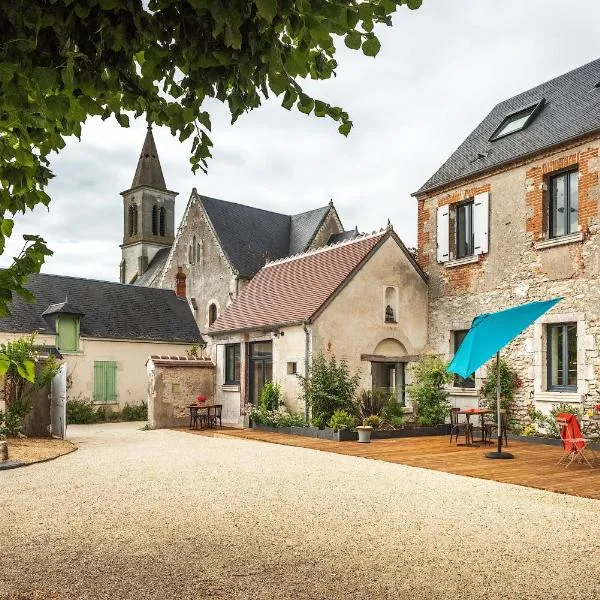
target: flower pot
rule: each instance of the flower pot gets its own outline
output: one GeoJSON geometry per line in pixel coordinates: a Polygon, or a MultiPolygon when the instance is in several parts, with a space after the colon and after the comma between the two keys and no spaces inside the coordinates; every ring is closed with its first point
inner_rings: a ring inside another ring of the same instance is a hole
{"type": "Polygon", "coordinates": [[[371,434],[373,429],[371,426],[359,426],[355,429],[357,429],[359,438],[358,441],[360,443],[369,443],[371,438],[371,434]]]}

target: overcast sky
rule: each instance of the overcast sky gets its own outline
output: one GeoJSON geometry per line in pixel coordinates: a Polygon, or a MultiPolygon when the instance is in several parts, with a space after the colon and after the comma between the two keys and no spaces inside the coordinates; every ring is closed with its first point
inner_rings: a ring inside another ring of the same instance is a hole
{"type": "MultiPolygon", "coordinates": [[[[371,231],[386,225],[388,217],[407,246],[416,245],[416,201],[410,196],[442,163],[496,103],[598,57],[599,0],[525,0],[425,0],[419,11],[399,10],[392,28],[382,27],[377,31],[383,46],[375,60],[345,49],[341,41],[338,76],[327,82],[308,82],[309,90],[333,104],[342,105],[350,114],[355,126],[348,139],[338,134],[334,122],[282,109],[276,101],[269,101],[231,126],[227,112],[220,106],[212,107],[214,153],[207,174],[192,175],[188,162],[189,144],[182,144],[165,129],[155,129],[155,137],[167,187],[178,192],[176,219],[178,224],[193,186],[209,196],[289,214],[324,206],[332,197],[345,227],[371,231]]],[[[122,234],[122,200],[119,193],[130,187],[145,133],[143,119],[123,130],[113,121],[91,120],[87,122],[80,142],[73,139],[51,165],[56,176],[48,190],[53,199],[49,210],[37,209],[32,215],[17,215],[15,231],[0,264],[7,265],[22,245],[22,233],[41,233],[55,254],[45,264],[44,272],[118,281],[122,234]]]]}

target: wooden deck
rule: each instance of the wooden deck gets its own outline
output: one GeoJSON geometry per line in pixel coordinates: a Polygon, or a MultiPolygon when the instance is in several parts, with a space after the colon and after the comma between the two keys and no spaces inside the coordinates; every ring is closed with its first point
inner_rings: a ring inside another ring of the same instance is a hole
{"type": "Polygon", "coordinates": [[[253,430],[224,429],[189,431],[194,434],[229,437],[294,446],[424,468],[478,478],[519,485],[588,498],[600,499],[600,460],[594,469],[578,464],[565,468],[556,464],[562,453],[562,447],[510,441],[508,450],[515,455],[515,460],[491,460],[483,456],[491,447],[460,447],[450,443],[447,436],[405,438],[384,440],[373,440],[369,445],[356,442],[338,442],[285,434],[262,432],[253,430]]]}

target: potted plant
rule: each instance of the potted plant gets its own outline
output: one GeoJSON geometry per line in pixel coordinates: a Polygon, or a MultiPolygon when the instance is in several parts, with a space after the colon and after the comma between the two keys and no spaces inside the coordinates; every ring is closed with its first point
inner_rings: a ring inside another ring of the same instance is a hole
{"type": "Polygon", "coordinates": [[[369,425],[361,425],[356,427],[358,434],[358,443],[370,443],[371,436],[372,430],[373,432],[373,427],[369,425]]]}

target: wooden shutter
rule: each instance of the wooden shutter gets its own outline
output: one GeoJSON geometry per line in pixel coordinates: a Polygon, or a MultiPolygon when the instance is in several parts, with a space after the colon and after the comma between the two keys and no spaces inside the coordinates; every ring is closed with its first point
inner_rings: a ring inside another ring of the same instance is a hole
{"type": "Polygon", "coordinates": [[[117,363],[114,361],[94,361],[94,401],[99,402],[115,402],[117,399],[116,374],[117,370],[117,363]]]}
{"type": "Polygon", "coordinates": [[[437,261],[441,263],[447,262],[449,258],[449,205],[438,207],[437,212],[437,229],[436,233],[437,251],[437,261]]]}
{"type": "Polygon", "coordinates": [[[477,255],[487,253],[489,249],[489,193],[485,192],[474,197],[473,214],[474,249],[474,254],[477,255]]]}
{"type": "Polygon", "coordinates": [[[78,318],[73,316],[65,315],[59,315],[57,318],[57,330],[58,334],[57,344],[59,351],[73,352],[78,350],[78,318]]]}

